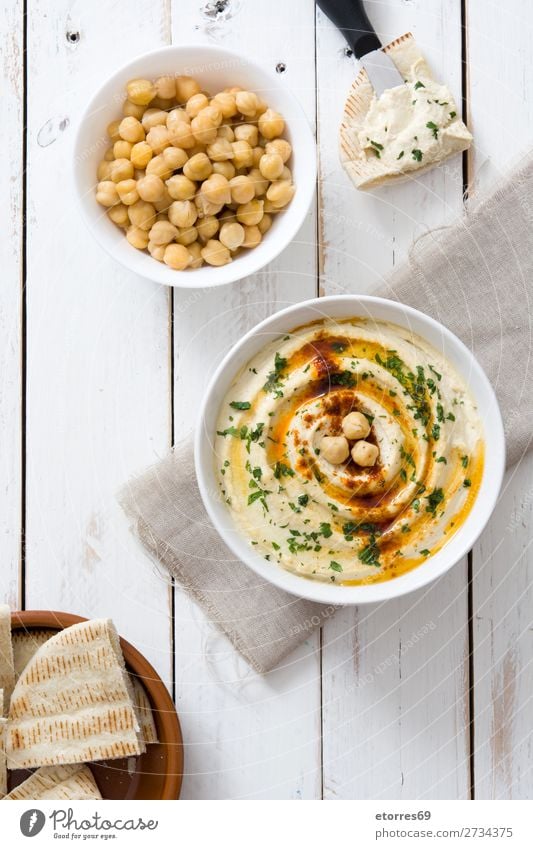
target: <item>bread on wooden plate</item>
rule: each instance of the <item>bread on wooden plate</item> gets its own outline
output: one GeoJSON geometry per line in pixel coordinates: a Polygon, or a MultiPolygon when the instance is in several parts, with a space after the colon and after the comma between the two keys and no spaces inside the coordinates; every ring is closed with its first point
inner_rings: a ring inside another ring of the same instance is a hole
{"type": "Polygon", "coordinates": [[[57,633],[40,646],[16,683],[11,699],[5,741],[8,768],[12,769],[67,764],[140,755],[145,749],[134,701],[133,687],[126,670],[117,633],[111,620],[100,619],[79,623],[57,633]]]}
{"type": "MultiPolygon", "coordinates": [[[[407,155],[399,157],[397,162],[385,164],[378,151],[370,145],[362,143],[360,135],[364,135],[365,121],[373,104],[375,93],[365,69],[361,69],[353,83],[346,102],[340,129],[340,158],[343,166],[355,186],[359,189],[370,189],[385,184],[403,181],[430,169],[449,156],[466,149],[471,145],[472,137],[466,126],[457,115],[456,110],[449,114],[454,116],[453,128],[447,130],[450,137],[450,149],[442,151],[440,156],[426,164],[407,155]]],[[[383,49],[391,58],[406,82],[415,83],[419,79],[435,82],[434,76],[412,35],[408,33],[387,44],[383,49]]]]}
{"type": "Polygon", "coordinates": [[[4,799],[9,800],[86,800],[102,798],[91,771],[87,765],[67,765],[39,768],[27,779],[8,794],[4,799]]]}

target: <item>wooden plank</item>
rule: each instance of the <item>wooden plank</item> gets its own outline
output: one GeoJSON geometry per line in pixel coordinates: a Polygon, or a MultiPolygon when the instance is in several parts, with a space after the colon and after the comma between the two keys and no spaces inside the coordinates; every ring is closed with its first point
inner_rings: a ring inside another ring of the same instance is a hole
{"type": "MultiPolygon", "coordinates": [[[[323,639],[323,688],[324,792],[325,798],[466,798],[469,794],[467,572],[465,561],[428,589],[383,605],[344,610],[325,625],[323,639]]],[[[403,259],[414,238],[428,228],[442,225],[461,210],[462,172],[460,157],[408,183],[367,194],[357,192],[339,166],[337,135],[345,97],[359,66],[346,52],[343,38],[319,10],[317,19],[318,103],[321,175],[320,265],[322,288],[326,294],[371,291],[382,276],[403,259]]],[[[460,6],[452,0],[444,0],[430,5],[414,2],[399,4],[388,0],[370,4],[367,10],[384,43],[411,30],[439,78],[448,84],[458,99],[461,93],[461,31],[460,6]]]]}
{"type": "Polygon", "coordinates": [[[112,616],[120,632],[146,654],[167,681],[172,681],[170,588],[130,536],[114,497],[121,484],[168,449],[169,439],[169,301],[166,289],[130,274],[110,260],[87,233],[68,187],[73,131],[81,110],[98,85],[121,64],[136,54],[163,44],[169,21],[165,0],[143,7],[142,14],[125,14],[123,6],[97,2],[74,9],[68,0],[59,0],[51,11],[47,0],[33,0],[28,9],[28,280],[27,523],[27,607],[65,610],[89,616],[112,616]]]}
{"type": "MultiPolygon", "coordinates": [[[[184,595],[176,594],[176,670],[177,698],[186,741],[186,776],[183,792],[184,798],[314,798],[320,795],[320,682],[317,634],[286,667],[262,678],[250,672],[223,638],[218,636],[184,595]]],[[[218,291],[175,293],[175,423],[177,440],[193,427],[199,399],[208,378],[229,346],[253,325],[285,304],[311,297],[316,293],[315,216],[310,215],[296,242],[263,272],[218,291]]],[[[212,41],[244,54],[273,71],[280,62],[286,67],[279,78],[298,95],[311,122],[315,122],[314,3],[310,0],[292,4],[277,0],[268,4],[229,2],[207,4],[183,0],[173,3],[173,41],[212,41]]]]}
{"type": "MultiPolygon", "coordinates": [[[[507,475],[497,510],[474,552],[473,571],[475,722],[474,776],[476,798],[487,799],[497,798],[530,799],[533,793],[532,749],[533,745],[531,699],[533,684],[531,611],[533,603],[533,554],[531,543],[533,532],[533,456],[529,456],[507,475]]],[[[525,0],[512,0],[501,7],[467,3],[467,52],[469,59],[469,107],[476,143],[470,163],[471,195],[475,196],[489,187],[521,153],[529,147],[533,128],[533,109],[530,96],[530,82],[533,72],[533,61],[530,48],[533,22],[531,5],[525,0]]]]}
{"type": "Polygon", "coordinates": [[[23,215],[22,200],[23,178],[23,8],[21,2],[3,2],[0,17],[0,52],[2,56],[0,112],[0,124],[4,129],[4,165],[0,174],[0,193],[3,199],[0,210],[0,226],[3,237],[0,243],[0,262],[3,272],[4,285],[0,288],[0,337],[3,341],[0,351],[0,372],[2,376],[0,396],[0,431],[2,435],[0,454],[0,516],[1,562],[0,601],[16,609],[22,602],[20,579],[21,515],[21,453],[22,327],[22,251],[23,215]]]}

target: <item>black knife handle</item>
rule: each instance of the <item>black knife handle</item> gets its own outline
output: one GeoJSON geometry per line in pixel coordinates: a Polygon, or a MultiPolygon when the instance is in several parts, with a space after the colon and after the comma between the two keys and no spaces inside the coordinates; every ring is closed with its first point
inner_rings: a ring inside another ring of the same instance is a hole
{"type": "Polygon", "coordinates": [[[362,0],[317,0],[317,4],[343,34],[353,52],[358,59],[372,51],[381,48],[381,44],[367,16],[363,6],[362,0]]]}

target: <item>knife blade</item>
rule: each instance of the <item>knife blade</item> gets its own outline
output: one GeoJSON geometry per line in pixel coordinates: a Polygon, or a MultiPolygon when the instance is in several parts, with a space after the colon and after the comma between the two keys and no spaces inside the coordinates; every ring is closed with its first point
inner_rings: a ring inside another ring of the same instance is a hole
{"type": "Polygon", "coordinates": [[[392,60],[381,48],[370,52],[360,57],[360,61],[367,73],[377,97],[378,97],[387,89],[403,85],[405,81],[392,60]]]}

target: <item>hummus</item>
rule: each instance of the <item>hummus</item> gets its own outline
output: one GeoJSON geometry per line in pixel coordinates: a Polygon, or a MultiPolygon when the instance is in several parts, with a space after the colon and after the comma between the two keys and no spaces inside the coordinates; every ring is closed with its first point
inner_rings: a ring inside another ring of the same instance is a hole
{"type": "Polygon", "coordinates": [[[476,498],[482,475],[484,456],[483,429],[475,404],[461,376],[425,340],[394,324],[360,318],[341,321],[324,320],[300,328],[268,345],[250,361],[235,379],[221,406],[214,448],[219,489],[238,529],[264,558],[304,577],[341,584],[373,583],[393,578],[415,567],[439,550],[464,522],[476,498]],[[337,466],[321,457],[320,443],[325,436],[340,436],[343,417],[354,410],[365,415],[372,428],[365,440],[378,447],[378,461],[371,467],[360,467],[351,458],[337,466]]]}

